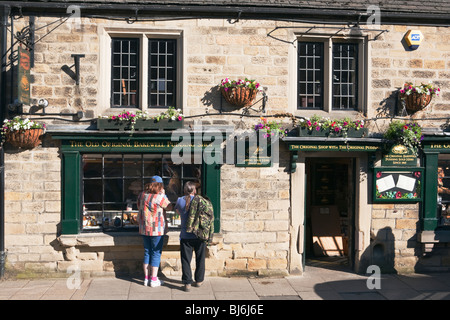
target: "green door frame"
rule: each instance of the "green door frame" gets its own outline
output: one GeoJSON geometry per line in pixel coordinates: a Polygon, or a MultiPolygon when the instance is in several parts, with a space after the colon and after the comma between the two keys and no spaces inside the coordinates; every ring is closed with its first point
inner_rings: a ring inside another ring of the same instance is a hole
{"type": "Polygon", "coordinates": [[[421,221],[421,230],[426,231],[435,231],[438,226],[437,207],[437,200],[438,188],[437,184],[438,178],[438,172],[437,174],[439,155],[442,154],[446,154],[450,153],[450,140],[448,136],[425,136],[423,143],[423,157],[425,170],[424,189],[424,197],[421,221]]]}

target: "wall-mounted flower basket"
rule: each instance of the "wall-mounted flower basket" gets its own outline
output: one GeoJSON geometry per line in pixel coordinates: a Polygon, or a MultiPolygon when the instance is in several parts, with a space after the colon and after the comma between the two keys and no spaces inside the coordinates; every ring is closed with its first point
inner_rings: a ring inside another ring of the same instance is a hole
{"type": "Polygon", "coordinates": [[[243,87],[237,87],[235,88],[231,88],[227,90],[224,89],[226,88],[221,88],[221,91],[223,96],[227,102],[237,107],[243,107],[250,106],[256,98],[257,90],[243,87]]]}
{"type": "Polygon", "coordinates": [[[27,129],[29,130],[10,131],[5,134],[7,142],[16,147],[25,149],[29,149],[37,147],[41,142],[41,137],[44,133],[44,129],[27,129]]]}
{"type": "Polygon", "coordinates": [[[405,83],[402,89],[400,89],[400,98],[404,101],[406,110],[411,113],[414,113],[423,109],[428,106],[432,99],[433,95],[439,95],[440,91],[440,88],[434,87],[431,81],[427,84],[414,85],[409,82],[405,83]]]}
{"type": "Polygon", "coordinates": [[[158,121],[155,119],[139,119],[135,120],[134,127],[131,120],[127,121],[122,120],[102,119],[97,119],[97,129],[101,131],[153,131],[175,130],[184,127],[184,120],[161,119],[158,121]]]}
{"type": "Polygon", "coordinates": [[[250,80],[246,78],[244,80],[240,79],[236,80],[231,80],[228,78],[226,78],[221,81],[220,87],[222,95],[228,103],[235,106],[240,108],[243,107],[251,106],[256,97],[260,84],[254,80],[250,80]]]}
{"type": "Polygon", "coordinates": [[[408,112],[413,112],[413,113],[421,110],[427,107],[431,101],[432,99],[432,95],[413,93],[409,95],[403,95],[402,98],[403,99],[405,103],[405,107],[408,112]]]}
{"type": "Polygon", "coordinates": [[[2,138],[2,141],[7,141],[12,145],[18,148],[29,149],[36,147],[41,143],[41,136],[45,133],[46,125],[32,121],[28,118],[22,119],[19,115],[10,120],[5,119],[2,126],[0,130],[2,138]]]}

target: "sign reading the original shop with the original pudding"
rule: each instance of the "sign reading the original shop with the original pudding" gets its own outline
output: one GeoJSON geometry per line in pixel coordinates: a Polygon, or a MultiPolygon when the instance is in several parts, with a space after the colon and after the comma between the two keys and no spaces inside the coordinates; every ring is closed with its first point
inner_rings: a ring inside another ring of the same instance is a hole
{"type": "Polygon", "coordinates": [[[319,144],[315,145],[311,144],[297,144],[293,145],[290,145],[289,148],[290,151],[354,151],[373,152],[379,150],[379,146],[363,145],[350,145],[344,144],[340,145],[328,144],[319,144]]]}
{"type": "Polygon", "coordinates": [[[401,145],[394,145],[391,149],[389,153],[383,155],[382,162],[382,166],[417,166],[417,156],[412,152],[405,146],[401,145]]]}

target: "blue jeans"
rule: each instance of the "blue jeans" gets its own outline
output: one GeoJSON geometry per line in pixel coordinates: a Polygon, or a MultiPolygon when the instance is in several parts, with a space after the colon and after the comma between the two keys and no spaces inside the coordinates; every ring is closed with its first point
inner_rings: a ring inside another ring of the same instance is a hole
{"type": "Polygon", "coordinates": [[[147,236],[143,235],[144,251],[144,264],[149,264],[153,267],[159,267],[162,250],[164,241],[164,237],[162,236],[147,236]]]}

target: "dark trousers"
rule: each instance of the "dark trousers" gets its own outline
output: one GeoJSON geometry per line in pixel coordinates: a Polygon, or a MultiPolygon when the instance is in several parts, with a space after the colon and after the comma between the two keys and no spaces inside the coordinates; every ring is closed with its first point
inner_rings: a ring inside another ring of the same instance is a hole
{"type": "Polygon", "coordinates": [[[204,241],[197,239],[180,239],[180,248],[182,271],[182,280],[183,284],[190,284],[193,282],[192,277],[191,265],[192,255],[194,251],[195,253],[196,267],[194,276],[196,282],[203,282],[205,273],[205,258],[206,244],[204,241]]]}

